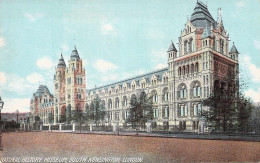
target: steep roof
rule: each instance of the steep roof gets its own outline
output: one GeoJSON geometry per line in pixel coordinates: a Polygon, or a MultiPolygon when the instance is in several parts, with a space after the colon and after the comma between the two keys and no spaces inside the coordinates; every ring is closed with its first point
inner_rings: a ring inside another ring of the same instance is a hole
{"type": "Polygon", "coordinates": [[[215,25],[216,23],[215,21],[209,12],[207,6],[201,2],[199,1],[198,1],[191,16],[190,22],[196,27],[200,27],[203,28],[207,26],[211,26],[212,24],[215,25]]]}
{"type": "Polygon", "coordinates": [[[43,95],[45,91],[49,94],[50,94],[50,92],[46,85],[39,85],[39,87],[36,92],[35,95],[37,97],[39,97],[43,95]]]}
{"type": "Polygon", "coordinates": [[[57,68],[58,67],[66,67],[66,66],[62,53],[61,56],[59,60],[57,68]]]}
{"type": "Polygon", "coordinates": [[[233,44],[229,53],[231,54],[235,53],[239,54],[238,50],[237,49],[234,44],[234,41],[233,44]]]}
{"type": "Polygon", "coordinates": [[[177,49],[175,47],[173,42],[172,42],[169,47],[167,52],[173,51],[177,52],[177,49]]]}
{"type": "Polygon", "coordinates": [[[76,48],[76,46],[74,46],[74,51],[73,49],[70,57],[72,59],[80,59],[78,52],[76,48]]]}

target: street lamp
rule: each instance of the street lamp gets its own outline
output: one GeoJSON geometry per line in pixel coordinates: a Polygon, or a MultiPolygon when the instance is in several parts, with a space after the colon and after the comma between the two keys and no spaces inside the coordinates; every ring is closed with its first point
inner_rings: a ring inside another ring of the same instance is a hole
{"type": "Polygon", "coordinates": [[[17,125],[18,123],[18,116],[19,112],[20,111],[16,110],[17,116],[17,125]]]}
{"type": "Polygon", "coordinates": [[[0,150],[3,150],[2,143],[2,127],[1,114],[1,110],[3,109],[4,103],[1,98],[1,95],[0,98],[0,150]]]}

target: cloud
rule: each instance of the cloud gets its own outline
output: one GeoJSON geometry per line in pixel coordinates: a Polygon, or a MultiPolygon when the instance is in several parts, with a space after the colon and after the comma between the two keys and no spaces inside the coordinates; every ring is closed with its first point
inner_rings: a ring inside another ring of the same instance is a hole
{"type": "Polygon", "coordinates": [[[6,93],[14,93],[17,95],[22,95],[31,96],[33,92],[37,89],[38,85],[37,81],[43,81],[43,79],[40,74],[34,73],[27,76],[26,79],[16,74],[10,74],[1,72],[0,75],[1,79],[0,80],[0,91],[5,94],[6,93]]]}
{"type": "Polygon", "coordinates": [[[9,98],[5,99],[1,99],[5,102],[4,107],[2,111],[3,112],[13,113],[14,112],[17,110],[19,110],[20,113],[24,112],[28,112],[30,111],[29,107],[30,109],[30,99],[28,98],[9,98]]]}
{"type": "Polygon", "coordinates": [[[93,65],[94,68],[103,73],[105,73],[111,70],[117,69],[118,67],[118,66],[110,62],[102,60],[97,60],[93,65]]]}
{"type": "Polygon", "coordinates": [[[35,84],[39,82],[43,82],[44,80],[43,81],[43,76],[41,74],[35,73],[31,73],[33,74],[28,75],[26,78],[28,82],[35,84]]]}
{"type": "Polygon", "coordinates": [[[246,65],[245,69],[249,70],[250,75],[253,82],[260,82],[260,68],[256,67],[256,65],[251,62],[251,58],[248,56],[246,56],[242,58],[241,62],[242,64],[240,65],[246,65]]]}
{"type": "Polygon", "coordinates": [[[156,69],[160,69],[165,68],[168,66],[164,64],[159,63],[161,64],[157,64],[155,67],[156,69]]]}
{"type": "Polygon", "coordinates": [[[238,8],[242,8],[246,6],[246,4],[244,0],[241,0],[236,2],[236,7],[238,8]]]}
{"type": "Polygon", "coordinates": [[[260,89],[259,87],[257,91],[252,90],[254,89],[250,89],[246,91],[245,90],[245,95],[249,97],[255,102],[260,102],[260,89]]]}
{"type": "Polygon", "coordinates": [[[254,40],[254,44],[255,48],[259,49],[260,51],[260,40],[254,40]]]}
{"type": "Polygon", "coordinates": [[[42,17],[43,17],[43,14],[39,13],[32,14],[26,13],[24,16],[31,22],[33,22],[42,17]]]}
{"type": "Polygon", "coordinates": [[[6,44],[6,42],[4,38],[2,37],[0,37],[0,47],[4,47],[6,44]]]}
{"type": "Polygon", "coordinates": [[[103,24],[101,27],[101,30],[102,34],[106,35],[109,34],[116,34],[116,30],[115,29],[112,25],[113,24],[108,23],[107,24],[103,24]]]}
{"type": "Polygon", "coordinates": [[[53,68],[54,64],[52,59],[46,56],[43,57],[37,60],[37,65],[39,68],[44,70],[53,68]]]}
{"type": "Polygon", "coordinates": [[[4,85],[6,82],[6,78],[5,74],[6,73],[0,72],[0,85],[4,85]]]}

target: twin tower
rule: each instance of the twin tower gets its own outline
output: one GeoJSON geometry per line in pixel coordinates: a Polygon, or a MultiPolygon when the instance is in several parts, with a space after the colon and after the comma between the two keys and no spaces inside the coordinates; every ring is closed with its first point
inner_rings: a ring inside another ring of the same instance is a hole
{"type": "Polygon", "coordinates": [[[83,110],[85,105],[84,103],[86,88],[85,70],[83,66],[83,62],[79,55],[77,50],[75,45],[75,47],[71,54],[70,59],[67,66],[62,55],[62,53],[57,66],[55,70],[54,81],[54,100],[53,98],[54,104],[54,123],[57,123],[63,119],[62,116],[66,116],[72,110],[83,110]]]}

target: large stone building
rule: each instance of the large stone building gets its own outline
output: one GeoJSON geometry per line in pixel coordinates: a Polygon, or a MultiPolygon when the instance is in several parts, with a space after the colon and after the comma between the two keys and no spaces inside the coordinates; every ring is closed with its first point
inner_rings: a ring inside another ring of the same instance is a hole
{"type": "Polygon", "coordinates": [[[119,121],[120,125],[124,123],[126,118],[129,113],[129,102],[132,96],[136,96],[138,92],[143,91],[147,94],[153,96],[154,119],[153,123],[164,126],[169,127],[170,130],[175,128],[186,131],[196,131],[203,130],[203,124],[198,117],[198,112],[202,109],[208,109],[202,106],[202,100],[208,98],[213,91],[215,86],[226,87],[225,82],[227,75],[232,74],[238,78],[238,52],[234,44],[229,52],[229,36],[224,27],[221,14],[221,9],[218,10],[218,17],[216,22],[209,12],[207,6],[201,2],[198,1],[191,16],[187,21],[185,27],[181,32],[178,43],[179,47],[179,53],[172,42],[167,52],[168,58],[168,68],[156,71],[129,79],[125,80],[87,91],[87,95],[86,99],[89,103],[97,94],[101,98],[107,109],[107,123],[115,123],[119,121]]]}
{"type": "Polygon", "coordinates": [[[54,76],[54,123],[56,123],[60,121],[61,115],[65,115],[66,117],[66,113],[71,112],[71,110],[84,110],[85,106],[85,97],[86,87],[85,74],[85,70],[83,66],[83,62],[80,58],[77,50],[75,46],[75,48],[71,54],[70,59],[68,62],[68,66],[66,66],[65,62],[62,55],[56,68],[56,72],[54,76]]]}
{"type": "MultiPolygon", "coordinates": [[[[155,71],[100,87],[89,90],[86,90],[85,72],[82,61],[80,58],[76,46],[72,53],[67,67],[62,55],[56,68],[56,72],[54,76],[54,90],[53,105],[54,123],[58,123],[61,115],[65,115],[70,110],[83,110],[86,104],[88,104],[98,95],[101,99],[107,111],[106,118],[106,124],[111,124],[118,123],[122,126],[129,114],[129,103],[131,98],[143,91],[150,96],[153,96],[154,125],[164,126],[170,130],[177,129],[185,131],[196,131],[203,130],[203,123],[198,117],[198,112],[202,109],[206,109],[201,102],[212,94],[215,86],[227,88],[233,87],[225,83],[225,78],[232,73],[236,79],[238,76],[238,52],[234,44],[229,52],[229,36],[224,27],[221,14],[221,9],[218,10],[218,16],[216,22],[211,15],[206,5],[198,1],[190,18],[187,22],[178,40],[178,51],[172,42],[166,54],[168,57],[168,67],[160,70],[155,71]]],[[[36,114],[40,114],[39,109],[31,110],[36,114]]],[[[34,100],[31,105],[35,107],[37,100],[34,100]]]]}
{"type": "Polygon", "coordinates": [[[37,115],[44,124],[48,124],[53,122],[51,116],[52,118],[54,113],[53,100],[53,96],[50,92],[46,85],[40,85],[36,92],[34,94],[33,92],[33,97],[31,98],[30,105],[30,113],[31,115],[30,122],[34,123],[36,118],[35,118],[37,115]]]}

